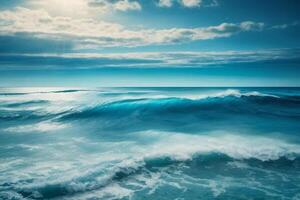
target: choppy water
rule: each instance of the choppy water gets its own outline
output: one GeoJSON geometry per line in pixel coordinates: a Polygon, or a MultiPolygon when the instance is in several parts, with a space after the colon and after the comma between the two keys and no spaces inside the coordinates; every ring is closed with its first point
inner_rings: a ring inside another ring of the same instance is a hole
{"type": "Polygon", "coordinates": [[[188,199],[300,199],[300,88],[104,88],[90,89],[56,88],[0,88],[0,199],[109,199],[129,199],[136,200],[147,199],[166,200],[175,199],[179,200],[188,199]]]}

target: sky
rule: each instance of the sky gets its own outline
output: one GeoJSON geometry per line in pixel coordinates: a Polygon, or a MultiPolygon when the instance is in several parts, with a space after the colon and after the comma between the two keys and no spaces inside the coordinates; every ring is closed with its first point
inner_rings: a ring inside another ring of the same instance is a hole
{"type": "Polygon", "coordinates": [[[185,86],[195,87],[222,86],[226,87],[261,86],[300,86],[300,1],[295,0],[145,0],[0,0],[0,87],[42,87],[52,86],[75,87],[150,86],[185,86]]]}

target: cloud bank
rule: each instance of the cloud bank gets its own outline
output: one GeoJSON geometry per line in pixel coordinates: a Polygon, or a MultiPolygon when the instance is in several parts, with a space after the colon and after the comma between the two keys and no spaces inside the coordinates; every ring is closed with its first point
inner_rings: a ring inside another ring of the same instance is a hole
{"type": "Polygon", "coordinates": [[[68,17],[52,16],[43,9],[36,10],[20,7],[0,12],[0,37],[20,37],[24,38],[28,37],[32,40],[49,40],[57,43],[61,42],[70,44],[69,46],[75,49],[89,49],[111,47],[130,47],[154,45],[176,44],[194,41],[207,40],[218,38],[225,38],[242,32],[255,31],[261,31],[264,27],[264,23],[259,22],[247,21],[239,23],[224,23],[214,26],[194,28],[180,28],[158,29],[129,29],[121,24],[97,20],[90,18],[74,18],[68,17]]]}
{"type": "Polygon", "coordinates": [[[214,52],[162,52],[140,53],[126,53],[118,54],[114,53],[108,54],[87,53],[83,54],[76,54],[72,53],[68,54],[0,54],[0,70],[28,70],[35,69],[39,70],[44,69],[91,69],[107,67],[132,68],[188,68],[193,67],[195,68],[223,66],[224,67],[229,64],[257,63],[280,63],[281,61],[285,63],[299,63],[300,59],[300,49],[274,49],[272,50],[248,51],[236,51],[214,52]]]}

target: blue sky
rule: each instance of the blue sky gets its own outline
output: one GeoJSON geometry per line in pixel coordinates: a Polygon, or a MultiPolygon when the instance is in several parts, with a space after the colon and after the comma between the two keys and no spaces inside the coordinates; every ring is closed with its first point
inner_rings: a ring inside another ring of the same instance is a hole
{"type": "Polygon", "coordinates": [[[99,0],[49,0],[45,1],[35,0],[0,0],[0,86],[185,86],[300,86],[300,2],[296,0],[242,0],[99,0]]]}

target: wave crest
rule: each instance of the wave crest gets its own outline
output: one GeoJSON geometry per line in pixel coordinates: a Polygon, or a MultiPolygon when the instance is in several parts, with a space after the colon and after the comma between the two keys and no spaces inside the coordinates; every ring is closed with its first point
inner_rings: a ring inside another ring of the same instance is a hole
{"type": "MultiPolygon", "coordinates": [[[[228,114],[228,115],[237,114],[255,114],[260,113],[275,115],[279,116],[289,114],[292,107],[300,105],[300,100],[295,99],[283,98],[272,95],[264,94],[257,92],[242,93],[237,90],[227,90],[224,92],[208,96],[203,96],[197,99],[189,98],[170,97],[168,98],[150,98],[128,99],[99,104],[95,106],[82,108],[79,110],[75,110],[64,116],[63,119],[101,117],[130,117],[131,115],[144,117],[148,117],[152,115],[159,118],[165,116],[184,114],[186,117],[190,115],[202,116],[206,115],[216,117],[228,114]],[[217,111],[218,115],[213,116],[217,111]]],[[[292,117],[300,117],[300,115],[297,114],[292,117]]]]}

